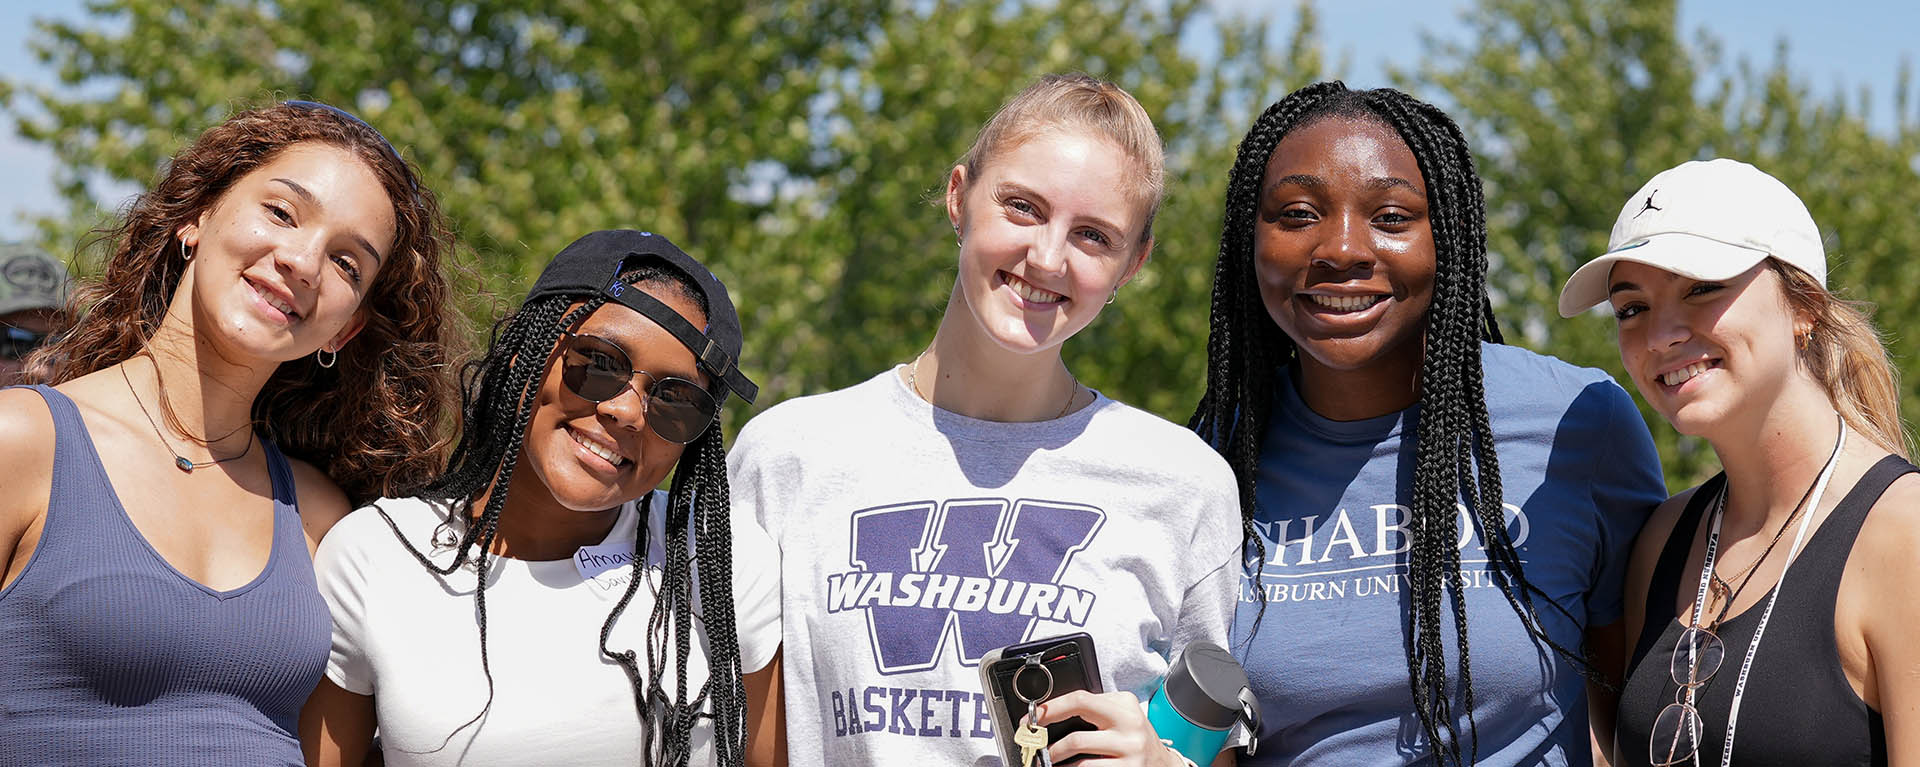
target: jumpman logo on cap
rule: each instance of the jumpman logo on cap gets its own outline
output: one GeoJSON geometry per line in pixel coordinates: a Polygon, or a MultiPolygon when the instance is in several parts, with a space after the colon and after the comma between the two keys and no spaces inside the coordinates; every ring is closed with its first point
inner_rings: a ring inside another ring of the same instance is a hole
{"type": "Polygon", "coordinates": [[[1657,189],[1650,193],[1643,203],[1643,207],[1635,214],[1635,218],[1649,210],[1660,211],[1664,209],[1653,204],[1654,196],[1658,191],[1657,189]]]}

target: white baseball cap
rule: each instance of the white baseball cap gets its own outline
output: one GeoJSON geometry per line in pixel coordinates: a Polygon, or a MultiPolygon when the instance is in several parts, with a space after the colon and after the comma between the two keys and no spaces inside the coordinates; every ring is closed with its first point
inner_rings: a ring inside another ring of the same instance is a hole
{"type": "Polygon", "coordinates": [[[1688,162],[1657,174],[1626,202],[1613,227],[1606,252],[1575,270],[1564,286],[1557,303],[1560,315],[1569,318],[1608,300],[1610,268],[1618,261],[1638,262],[1697,280],[1717,281],[1735,277],[1770,256],[1805,271],[1824,286],[1827,273],[1824,249],[1818,229],[1803,202],[1782,182],[1747,163],[1726,159],[1688,162]]]}

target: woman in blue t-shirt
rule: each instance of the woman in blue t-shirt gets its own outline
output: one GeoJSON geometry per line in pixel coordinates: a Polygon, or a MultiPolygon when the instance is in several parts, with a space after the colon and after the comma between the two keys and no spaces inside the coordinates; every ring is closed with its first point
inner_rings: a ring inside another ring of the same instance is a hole
{"type": "MultiPolygon", "coordinates": [[[[1244,138],[1230,179],[1213,299],[1207,386],[1192,423],[1233,465],[1240,488],[1249,566],[1232,640],[1261,700],[1264,721],[1254,764],[1587,764],[1591,758],[1586,696],[1609,686],[1594,670],[1615,668],[1619,651],[1620,579],[1632,535],[1665,492],[1651,440],[1628,395],[1605,375],[1501,344],[1485,286],[1484,201],[1468,147],[1455,124],[1437,109],[1391,89],[1353,91],[1333,81],[1299,89],[1264,111],[1244,138]]],[[[1610,741],[1610,722],[1595,720],[1600,743],[1610,741]]]]}

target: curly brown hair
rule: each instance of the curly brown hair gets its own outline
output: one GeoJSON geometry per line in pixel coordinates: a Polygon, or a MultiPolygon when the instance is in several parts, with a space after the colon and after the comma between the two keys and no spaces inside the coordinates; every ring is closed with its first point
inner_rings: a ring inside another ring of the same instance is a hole
{"type": "Polygon", "coordinates": [[[356,506],[379,496],[404,496],[437,473],[443,462],[458,393],[452,365],[464,335],[458,331],[447,275],[456,241],[431,192],[417,182],[415,172],[374,129],[347,114],[312,105],[285,103],[242,111],[204,133],[172,159],[152,188],[139,196],[116,224],[96,231],[89,245],[103,245],[109,255],[98,275],[74,290],[67,315],[80,318],[59,341],[36,352],[28,366],[40,365],[39,383],[57,384],[121,363],[142,352],[159,327],[186,266],[178,232],[222,199],[235,182],[296,144],[315,142],[349,151],[373,171],[394,205],[395,233],[392,254],[364,299],[365,328],[338,354],[336,366],[323,369],[312,355],[281,364],[253,401],[252,419],[288,455],[307,461],[333,477],[356,506]]]}

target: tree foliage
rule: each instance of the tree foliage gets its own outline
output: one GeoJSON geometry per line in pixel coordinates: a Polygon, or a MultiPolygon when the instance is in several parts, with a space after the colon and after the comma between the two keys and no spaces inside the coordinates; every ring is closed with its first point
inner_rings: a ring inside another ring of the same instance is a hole
{"type": "MultiPolygon", "coordinates": [[[[1828,284],[1842,294],[1877,305],[1876,321],[1890,333],[1896,364],[1903,372],[1905,414],[1911,424],[1920,412],[1920,362],[1903,330],[1920,326],[1920,264],[1909,256],[1920,244],[1920,182],[1913,165],[1920,152],[1920,132],[1905,113],[1906,78],[1895,95],[1900,114],[1890,135],[1867,129],[1868,99],[1818,98],[1792,76],[1784,43],[1771,63],[1724,62],[1718,41],[1703,32],[1691,46],[1682,40],[1675,1],[1600,0],[1539,4],[1516,0],[1484,0],[1466,18],[1471,32],[1463,42],[1428,40],[1429,57],[1417,71],[1396,75],[1401,84],[1449,106],[1475,145],[1489,200],[1489,246],[1497,311],[1504,326],[1522,331],[1525,345],[1582,365],[1606,368],[1633,391],[1620,365],[1612,317],[1602,308],[1568,321],[1554,310],[1559,289],[1573,269],[1606,249],[1609,231],[1627,197],[1658,172],[1687,160],[1726,157],[1745,160],[1778,177],[1804,199],[1824,237],[1831,267],[1828,284]]],[[[1643,403],[1672,488],[1691,486],[1719,469],[1711,450],[1700,440],[1680,437],[1643,403]]]]}
{"type": "Polygon", "coordinates": [[[1108,0],[1044,3],[859,0],[716,1],[502,0],[95,0],[82,23],[41,23],[34,47],[60,74],[60,90],[5,82],[22,135],[54,149],[73,213],[40,226],[50,245],[64,246],[101,216],[90,179],[148,185],[167,156],[237,107],[293,97],[321,99],[359,112],[419,164],[478,261],[487,286],[511,302],[549,256],[582,232],[630,226],[665,233],[711,265],[734,290],[748,333],[747,369],[766,389],[760,405],[856,382],[916,352],[929,341],[951,284],[954,252],[943,210],[931,203],[949,168],[997,105],[1042,72],[1080,70],[1123,83],[1157,116],[1170,145],[1172,197],[1163,213],[1156,259],[1095,329],[1069,347],[1077,368],[1092,385],[1180,420],[1198,393],[1210,264],[1218,230],[1217,203],[1234,138],[1264,101],[1319,74],[1310,12],[1302,6],[1294,38],[1270,47],[1265,20],[1219,19],[1195,0],[1108,0]],[[1178,43],[1192,35],[1218,42],[1220,56],[1204,63],[1178,43]]]}
{"type": "MultiPolygon", "coordinates": [[[[0,91],[22,135],[54,151],[71,213],[39,224],[47,245],[68,249],[101,215],[100,180],[143,187],[186,141],[239,106],[307,96],[357,110],[419,164],[467,243],[485,285],[511,303],[552,253],[589,229],[633,226],[666,233],[712,266],[733,289],[747,329],[746,368],[766,389],[760,405],[850,384],[913,355],[929,341],[951,285],[956,251],[938,196],[949,168],[996,106],[1042,72],[1079,70],[1122,83],[1154,114],[1168,145],[1168,201],[1158,220],[1155,259],[1066,353],[1088,384],[1182,422],[1203,381],[1207,308],[1226,177],[1238,140],[1259,110],[1291,89],[1328,74],[1308,4],[1273,18],[1222,16],[1200,0],[783,0],[352,0],[92,0],[82,22],[39,24],[32,44],[63,84],[56,90],[0,79],[0,91]]],[[[1563,322],[1552,311],[1558,288],[1573,268],[1601,250],[1624,198],[1655,172],[1690,158],[1738,156],[1774,173],[1805,198],[1828,240],[1834,286],[1877,305],[1905,375],[1909,420],[1920,416],[1920,365],[1901,331],[1916,326],[1920,263],[1904,256],[1920,243],[1920,188],[1913,163],[1920,141],[1901,80],[1892,131],[1867,129],[1867,99],[1818,98],[1791,76],[1785,49],[1767,64],[1724,62],[1713,39],[1683,40],[1672,1],[1587,0],[1551,4],[1482,0],[1459,41],[1430,39],[1418,64],[1394,76],[1402,88],[1447,107],[1471,135],[1486,182],[1497,308],[1512,338],[1532,348],[1620,374],[1610,319],[1599,313],[1563,322]]],[[[1674,486],[1697,482],[1714,464],[1704,445],[1678,438],[1648,411],[1674,486]]],[[[504,307],[480,300],[470,307],[479,320],[504,307]]]]}

